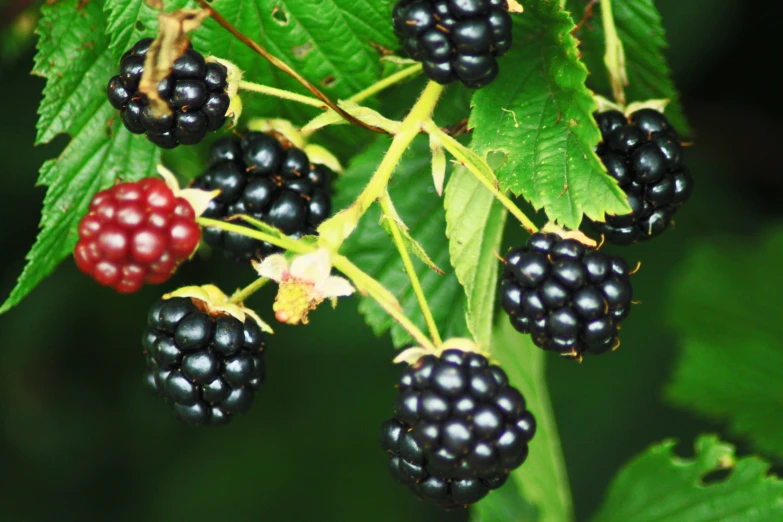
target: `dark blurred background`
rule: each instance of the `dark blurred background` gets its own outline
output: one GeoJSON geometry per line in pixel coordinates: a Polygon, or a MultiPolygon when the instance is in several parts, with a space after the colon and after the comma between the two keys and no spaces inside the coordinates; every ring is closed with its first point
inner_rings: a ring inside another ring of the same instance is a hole
{"type": "MultiPolygon", "coordinates": [[[[390,414],[396,370],[391,366],[392,347],[389,338],[375,339],[356,312],[356,302],[343,301],[335,312],[324,306],[313,315],[310,326],[294,329],[281,326],[267,354],[269,378],[250,413],[223,430],[195,429],[178,423],[163,403],[146,395],[139,383],[144,363],[139,342],[147,306],[165,290],[203,280],[206,273],[225,288],[239,287],[253,275],[216,260],[191,263],[163,288],[148,288],[133,296],[120,296],[87,281],[69,260],[16,309],[0,318],[0,517],[4,521],[161,521],[166,520],[407,521],[465,520],[466,514],[446,514],[419,502],[386,474],[385,457],[376,444],[377,427],[390,414]]],[[[660,399],[678,344],[665,322],[667,286],[691,243],[714,235],[752,236],[780,217],[781,166],[777,130],[781,116],[780,87],[772,68],[780,65],[783,49],[772,37],[783,14],[783,4],[773,1],[660,0],[658,4],[669,32],[671,61],[687,114],[697,134],[687,156],[698,185],[691,202],[678,214],[677,226],[660,240],[622,250],[630,261],[643,260],[643,268],[634,280],[636,294],[643,302],[624,326],[622,347],[616,353],[577,364],[551,357],[548,377],[579,520],[586,520],[600,503],[605,487],[619,466],[651,443],[666,437],[677,437],[686,455],[696,432],[721,430],[664,405],[660,399]]],[[[34,51],[28,46],[17,59],[0,61],[0,157],[4,195],[0,209],[0,297],[5,298],[13,286],[35,236],[44,189],[33,187],[41,162],[58,154],[67,139],[34,149],[36,110],[44,80],[29,76],[34,51]]],[[[271,289],[251,299],[250,306],[271,302],[271,289]]],[[[0,45],[15,45],[15,39],[2,38],[0,45]]]]}

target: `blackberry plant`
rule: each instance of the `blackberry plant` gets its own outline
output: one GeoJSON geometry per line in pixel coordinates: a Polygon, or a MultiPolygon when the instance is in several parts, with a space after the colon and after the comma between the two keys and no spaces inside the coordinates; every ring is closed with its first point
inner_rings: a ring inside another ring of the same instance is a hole
{"type": "MultiPolygon", "coordinates": [[[[682,160],[682,142],[690,134],[664,59],[659,16],[649,0],[589,2],[584,12],[576,2],[493,0],[399,0],[265,3],[197,0],[198,9],[165,11],[160,2],[59,0],[43,6],[35,71],[46,78],[36,142],[44,143],[63,133],[72,139],[61,155],[42,166],[40,183],[48,186],[39,235],[21,277],[0,313],[15,307],[63,259],[73,254],[79,269],[120,293],[136,291],[145,283],[166,283],[179,264],[198,255],[199,238],[244,262],[235,275],[253,278],[230,296],[212,284],[168,288],[150,310],[141,343],[146,357],[145,386],[168,402],[182,422],[217,426],[248,410],[265,377],[264,339],[273,333],[264,318],[294,326],[307,324],[319,305],[355,295],[368,326],[378,335],[389,333],[402,364],[397,401],[376,407],[394,414],[381,428],[381,445],[389,455],[351,453],[349,460],[374,459],[419,497],[447,509],[468,508],[483,521],[533,513],[542,520],[573,521],[574,513],[545,373],[546,363],[572,365],[572,371],[590,372],[606,358],[561,362],[615,349],[633,303],[629,264],[577,230],[585,220],[595,224],[608,242],[631,242],[659,234],[691,193],[692,179],[682,160]],[[276,287],[274,301],[264,301],[256,291],[267,285],[276,287]],[[538,212],[532,220],[514,198],[527,201],[538,212]],[[184,190],[163,164],[178,166],[184,190]],[[497,303],[511,319],[498,321],[497,303]],[[177,144],[196,145],[205,145],[171,152],[177,144]]],[[[706,473],[736,464],[726,446],[704,437],[696,461],[675,460],[665,442],[622,471],[597,521],[649,520],[691,506],[678,520],[722,519],[706,473]]],[[[780,482],[754,460],[721,486],[726,513],[759,513],[759,520],[780,520],[780,482]]],[[[220,279],[207,259],[181,278],[220,279]]],[[[182,440],[159,439],[172,452],[183,446],[182,440]]],[[[138,340],[117,343],[116,349],[138,350],[138,340]]],[[[103,293],[107,306],[114,306],[115,293],[103,293]]],[[[355,360],[336,379],[351,377],[355,360]]]]}

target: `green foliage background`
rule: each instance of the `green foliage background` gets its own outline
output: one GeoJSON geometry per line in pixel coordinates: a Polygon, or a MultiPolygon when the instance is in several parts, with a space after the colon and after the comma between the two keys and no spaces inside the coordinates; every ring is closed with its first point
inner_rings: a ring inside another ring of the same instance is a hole
{"type": "MultiPolygon", "coordinates": [[[[357,312],[356,301],[342,301],[337,310],[318,309],[307,328],[280,328],[268,351],[269,380],[250,414],[223,431],[197,430],[178,424],[163,404],[145,395],[139,385],[143,362],[138,343],[147,307],[162,291],[209,277],[228,288],[246,283],[251,275],[217,259],[190,264],[163,288],[147,288],[135,296],[122,297],[89,283],[68,261],[16,309],[0,317],[0,460],[3,464],[0,518],[11,521],[156,520],[426,521],[466,520],[466,514],[446,514],[420,503],[386,474],[385,457],[376,445],[377,427],[389,414],[394,396],[391,342],[388,335],[376,340],[357,312]]],[[[771,434],[752,445],[746,442],[758,418],[736,426],[695,418],[685,410],[671,408],[662,393],[686,338],[689,349],[710,350],[709,320],[672,321],[672,310],[690,309],[677,298],[680,282],[699,280],[692,274],[713,249],[761,248],[760,238],[783,217],[777,195],[783,189],[775,145],[781,105],[764,103],[778,95],[774,82],[759,82],[759,75],[776,57],[768,38],[783,10],[775,1],[753,3],[661,0],[658,4],[673,52],[668,54],[697,143],[687,154],[699,185],[693,199],[678,217],[677,227],[655,242],[622,250],[630,260],[644,263],[633,284],[643,302],[623,327],[623,344],[619,352],[577,364],[549,357],[547,374],[579,521],[592,517],[618,468],[653,443],[674,435],[683,441],[673,451],[689,456],[697,432],[714,431],[738,445],[740,453],[753,450],[776,463],[771,434]]],[[[33,55],[28,51],[17,60],[0,62],[0,94],[5,102],[0,131],[4,203],[0,207],[3,238],[0,242],[0,296],[8,296],[35,236],[44,190],[32,187],[40,165],[62,151],[66,138],[34,148],[36,113],[43,81],[29,75],[33,55]]],[[[728,307],[714,321],[734,321],[738,327],[773,328],[780,300],[772,293],[758,291],[752,321],[728,307]]],[[[412,102],[416,91],[413,86],[384,101],[386,111],[412,102]]],[[[783,350],[778,336],[758,334],[766,350],[783,350]]],[[[724,278],[748,268],[728,264],[714,270],[724,278]]],[[[699,417],[724,419],[727,413],[705,405],[699,417]]],[[[770,265],[769,288],[783,286],[783,276],[770,265]]],[[[266,290],[249,302],[262,309],[273,296],[266,290]]],[[[667,396],[689,385],[684,370],[667,396]]],[[[736,335],[727,349],[745,348],[743,337],[736,335]]]]}

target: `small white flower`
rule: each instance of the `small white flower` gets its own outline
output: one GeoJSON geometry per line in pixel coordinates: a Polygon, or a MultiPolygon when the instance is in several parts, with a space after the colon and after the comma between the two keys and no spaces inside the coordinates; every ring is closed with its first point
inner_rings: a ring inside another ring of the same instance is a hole
{"type": "Polygon", "coordinates": [[[308,313],[313,310],[326,299],[331,299],[336,305],[336,298],[351,295],[354,291],[353,286],[344,278],[331,275],[331,264],[329,252],[322,248],[311,253],[298,256],[289,264],[284,255],[277,254],[266,257],[261,263],[253,262],[254,267],[259,275],[271,279],[279,284],[279,289],[273,308],[279,321],[290,324],[308,323],[308,313]]]}

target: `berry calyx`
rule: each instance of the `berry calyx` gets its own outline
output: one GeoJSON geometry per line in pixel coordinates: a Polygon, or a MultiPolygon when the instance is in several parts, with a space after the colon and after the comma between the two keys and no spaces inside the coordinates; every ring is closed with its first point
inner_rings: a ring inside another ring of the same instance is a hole
{"type": "Polygon", "coordinates": [[[594,229],[603,235],[606,241],[614,244],[625,245],[657,236],[669,227],[676,212],[689,198],[693,189],[693,179],[684,162],[680,138],[663,114],[652,108],[643,108],[631,113],[628,117],[618,110],[610,110],[596,114],[595,118],[602,135],[602,140],[596,150],[610,176],[616,179],[627,195],[627,200],[633,212],[628,215],[607,216],[605,222],[591,222],[594,229]]]}
{"type": "Polygon", "coordinates": [[[138,291],[144,283],[158,284],[167,280],[181,262],[190,257],[198,245],[201,236],[194,209],[186,199],[176,196],[163,180],[156,178],[147,178],[140,181],[121,183],[97,193],[91,201],[87,215],[81,221],[78,228],[79,239],[73,252],[78,268],[104,286],[108,286],[123,294],[138,291]]]}
{"type": "Polygon", "coordinates": [[[512,34],[512,22],[506,0],[400,0],[393,9],[393,21],[395,30],[403,47],[410,57],[423,63],[423,70],[430,79],[441,84],[448,84],[458,80],[470,88],[480,88],[492,82],[498,74],[498,64],[496,58],[506,53],[511,48],[512,34]]]}
{"type": "MultiPolygon", "coordinates": [[[[304,151],[285,141],[281,141],[271,134],[249,131],[241,138],[221,138],[214,143],[210,150],[209,166],[206,172],[194,180],[193,187],[221,192],[209,205],[203,216],[215,219],[223,219],[234,215],[245,214],[276,227],[285,234],[295,238],[315,233],[317,226],[331,214],[330,182],[333,175],[332,171],[323,165],[311,163],[304,151]]],[[[240,261],[264,257],[279,250],[272,245],[237,234],[212,228],[205,228],[204,237],[208,244],[223,249],[228,257],[240,261]]]]}
{"type": "Polygon", "coordinates": [[[120,60],[120,74],[111,78],[107,86],[107,95],[114,108],[120,111],[122,122],[129,131],[138,134],[145,134],[150,141],[163,148],[170,149],[180,144],[193,145],[200,142],[208,132],[218,130],[224,125],[231,101],[228,90],[227,67],[217,61],[205,61],[204,57],[190,46],[174,63],[171,74],[158,83],[158,93],[171,109],[171,114],[156,117],[151,108],[147,96],[139,91],[139,83],[144,70],[145,58],[154,39],[146,38],[136,43],[120,60]]]}
{"type": "Polygon", "coordinates": [[[505,258],[505,270],[499,281],[500,305],[509,316],[512,325],[521,333],[530,334],[534,343],[541,348],[554,351],[565,357],[581,359],[583,353],[600,354],[616,348],[619,344],[618,333],[619,325],[630,313],[633,295],[628,266],[621,257],[604,253],[573,239],[562,239],[558,234],[534,233],[528,240],[526,245],[511,250],[505,258]]]}
{"type": "Polygon", "coordinates": [[[528,445],[536,430],[535,418],[527,409],[524,396],[510,384],[504,371],[481,354],[448,348],[438,355],[425,355],[403,371],[398,382],[398,395],[393,418],[381,425],[381,445],[389,454],[389,470],[395,479],[408,487],[421,499],[433,502],[446,509],[460,508],[476,502],[505,483],[510,472],[522,465],[528,454],[528,445]]]}
{"type": "Polygon", "coordinates": [[[207,307],[201,300],[188,297],[171,297],[158,301],[149,310],[146,329],[142,341],[148,367],[143,380],[147,388],[155,395],[164,398],[173,408],[176,416],[185,423],[214,426],[227,424],[235,415],[245,413],[253,403],[255,393],[261,388],[265,378],[265,366],[263,357],[264,339],[259,323],[250,315],[237,316],[207,307]]]}

